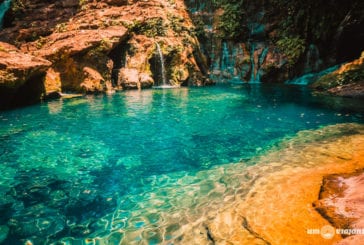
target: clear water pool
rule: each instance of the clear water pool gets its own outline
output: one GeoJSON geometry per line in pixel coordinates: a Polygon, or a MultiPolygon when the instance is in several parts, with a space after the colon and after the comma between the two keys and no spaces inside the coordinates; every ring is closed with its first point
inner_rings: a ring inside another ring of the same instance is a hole
{"type": "Polygon", "coordinates": [[[156,244],[173,239],[177,231],[183,231],[182,226],[193,221],[183,218],[172,219],[174,213],[198,213],[199,208],[206,204],[206,194],[211,202],[225,197],[223,192],[210,192],[217,187],[211,169],[231,163],[244,162],[248,165],[253,163],[249,160],[261,154],[283,139],[305,129],[314,129],[327,125],[345,122],[363,122],[363,108],[352,110],[345,109],[342,105],[360,105],[357,101],[337,101],[314,97],[304,87],[250,84],[197,88],[161,89],[123,92],[110,95],[87,96],[68,100],[58,100],[9,111],[0,112],[0,240],[6,244],[22,244],[28,240],[36,244],[47,244],[61,241],[66,244],[93,244],[101,240],[108,244],[118,244],[121,240],[128,244],[142,242],[156,244]]]}

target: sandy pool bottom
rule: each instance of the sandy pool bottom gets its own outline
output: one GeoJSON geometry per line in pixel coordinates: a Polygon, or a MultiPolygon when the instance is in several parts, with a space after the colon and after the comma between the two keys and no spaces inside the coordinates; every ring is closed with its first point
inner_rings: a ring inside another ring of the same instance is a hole
{"type": "Polygon", "coordinates": [[[257,164],[244,170],[245,176],[249,176],[250,181],[246,182],[242,181],[241,189],[249,189],[247,194],[225,205],[217,212],[215,216],[197,225],[185,234],[191,234],[184,237],[181,244],[301,244],[334,244],[343,239],[340,235],[332,233],[330,229],[325,234],[325,229],[332,225],[315,210],[313,204],[318,198],[323,178],[331,174],[343,174],[355,172],[364,168],[364,126],[351,124],[344,124],[326,127],[315,131],[302,131],[294,138],[283,143],[278,151],[274,151],[260,158],[257,164]]]}

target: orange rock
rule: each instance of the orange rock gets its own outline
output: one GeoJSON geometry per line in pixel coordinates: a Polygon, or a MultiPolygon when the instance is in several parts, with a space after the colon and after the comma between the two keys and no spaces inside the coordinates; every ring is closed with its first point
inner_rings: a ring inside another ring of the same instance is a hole
{"type": "MultiPolygon", "coordinates": [[[[272,152],[261,157],[256,165],[247,168],[239,175],[233,177],[240,178],[241,186],[236,188],[233,200],[219,210],[214,210],[216,215],[211,215],[209,220],[204,221],[205,226],[200,226],[201,234],[207,229],[208,233],[198,244],[210,244],[211,240],[218,244],[311,244],[333,244],[338,241],[342,244],[360,244],[362,237],[349,237],[347,241],[342,239],[341,235],[336,233],[336,228],[317,212],[313,204],[318,198],[323,178],[328,175],[349,173],[364,168],[364,128],[359,125],[347,124],[327,127],[322,130],[303,132],[295,138],[281,146],[281,150],[272,152]],[[349,133],[352,129],[356,134],[349,133]],[[245,195],[244,191],[249,191],[245,195]]],[[[350,188],[349,197],[361,200],[362,176],[350,182],[356,188],[350,188]]],[[[347,203],[350,210],[354,210],[357,204],[359,209],[356,214],[363,215],[362,203],[356,204],[352,201],[347,203]]],[[[182,241],[186,244],[194,239],[187,234],[182,241]]]]}
{"type": "Polygon", "coordinates": [[[46,71],[51,65],[51,62],[22,52],[15,47],[9,44],[0,42],[0,108],[6,108],[10,106],[32,103],[40,100],[44,92],[44,86],[43,81],[45,77],[46,71]]]}
{"type": "Polygon", "coordinates": [[[95,70],[89,67],[84,67],[83,70],[84,79],[80,86],[84,92],[88,93],[91,92],[102,92],[107,90],[107,86],[105,81],[101,74],[99,73],[95,70]]]}
{"type": "Polygon", "coordinates": [[[60,73],[55,71],[53,68],[49,68],[47,71],[44,82],[45,92],[45,97],[52,97],[56,96],[60,94],[62,90],[61,87],[61,80],[60,73]]]}
{"type": "MultiPolygon", "coordinates": [[[[363,195],[362,191],[364,186],[364,174],[361,169],[359,173],[329,175],[324,178],[320,193],[320,200],[315,203],[316,209],[337,228],[344,229],[350,229],[350,231],[358,230],[362,231],[364,224],[364,208],[363,195]]],[[[342,234],[346,238],[339,244],[359,244],[358,241],[364,242],[364,234],[354,234],[355,238],[342,234]]]]}

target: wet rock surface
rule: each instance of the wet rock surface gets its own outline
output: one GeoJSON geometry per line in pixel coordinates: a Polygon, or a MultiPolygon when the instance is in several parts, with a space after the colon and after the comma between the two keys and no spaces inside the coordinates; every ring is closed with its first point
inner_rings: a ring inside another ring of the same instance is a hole
{"type": "Polygon", "coordinates": [[[210,62],[210,68],[215,78],[222,82],[230,81],[235,82],[283,82],[307,74],[320,71],[330,66],[355,59],[362,51],[363,36],[362,31],[364,24],[364,19],[362,13],[364,5],[358,1],[351,1],[350,5],[335,2],[330,3],[313,1],[299,2],[289,2],[277,0],[269,2],[263,1],[210,1],[199,0],[195,1],[185,1],[190,10],[191,17],[195,24],[199,34],[199,38],[204,51],[210,62]],[[321,13],[320,9],[326,9],[325,13],[321,13]]]}
{"type": "MultiPolygon", "coordinates": [[[[314,203],[315,207],[322,216],[329,220],[334,227],[341,229],[362,229],[364,226],[364,205],[362,191],[364,183],[364,174],[362,169],[360,171],[349,174],[345,174],[339,175],[339,174],[327,176],[323,179],[318,201],[314,203]]],[[[338,244],[358,244],[363,242],[364,238],[362,234],[343,234],[344,239],[338,244]]]]}
{"type": "MultiPolygon", "coordinates": [[[[341,244],[359,244],[363,236],[349,237],[343,240],[340,234],[332,233],[332,236],[324,238],[321,228],[327,226],[334,226],[329,218],[321,216],[312,204],[317,201],[321,186],[324,177],[335,173],[339,176],[358,171],[363,168],[363,149],[364,145],[363,128],[349,125],[343,126],[338,125],[322,129],[315,132],[302,132],[295,138],[284,144],[288,144],[280,150],[264,156],[260,159],[258,165],[246,169],[240,178],[241,188],[231,201],[218,210],[212,210],[207,214],[208,218],[202,223],[191,225],[182,239],[182,243],[209,244],[213,243],[258,244],[330,244],[337,242],[341,244]],[[317,229],[319,233],[310,233],[310,229],[317,229]],[[251,186],[245,193],[244,186],[251,186]]],[[[357,217],[362,217],[363,211],[361,189],[363,176],[360,175],[349,181],[353,184],[349,187],[351,199],[347,204],[346,210],[349,214],[352,210],[357,217]]],[[[337,193],[335,188],[335,194],[331,196],[337,198],[337,193]]]]}
{"type": "Polygon", "coordinates": [[[364,98],[364,51],[359,58],[351,62],[346,63],[340,66],[339,68],[328,74],[323,76],[309,86],[313,89],[313,90],[321,94],[327,94],[337,96],[353,98],[361,99],[364,98]]]}

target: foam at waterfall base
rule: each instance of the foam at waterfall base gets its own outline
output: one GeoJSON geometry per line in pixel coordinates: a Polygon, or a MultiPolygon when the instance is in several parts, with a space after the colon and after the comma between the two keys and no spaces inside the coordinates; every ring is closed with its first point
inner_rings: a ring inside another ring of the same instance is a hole
{"type": "Polygon", "coordinates": [[[174,85],[161,85],[159,86],[153,86],[154,89],[167,89],[180,88],[180,86],[174,85]]]}

